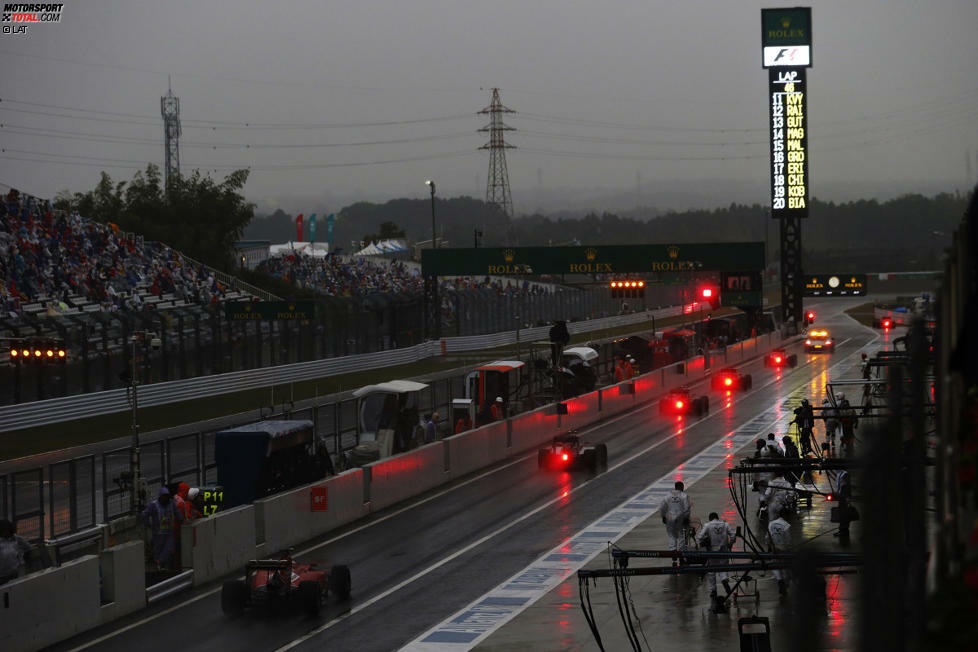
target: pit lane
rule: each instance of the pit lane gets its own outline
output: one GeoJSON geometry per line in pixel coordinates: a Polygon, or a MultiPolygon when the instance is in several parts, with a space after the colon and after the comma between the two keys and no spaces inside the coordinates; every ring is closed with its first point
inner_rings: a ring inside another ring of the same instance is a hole
{"type": "Polygon", "coordinates": [[[232,619],[222,616],[217,586],[175,597],[160,606],[70,640],[54,649],[155,650],[322,648],[369,650],[390,650],[399,648],[529,564],[563,540],[595,520],[732,429],[741,426],[791,392],[812,383],[837,359],[857,350],[876,336],[841,313],[854,302],[838,300],[810,304],[820,314],[818,325],[828,327],[840,343],[834,355],[805,355],[799,352],[799,367],[778,374],[763,367],[760,359],[740,369],[754,375],[754,390],[732,394],[729,405],[702,380],[695,389],[711,397],[711,415],[703,419],[660,417],[656,401],[581,431],[584,440],[609,444],[609,472],[592,478],[585,472],[538,472],[535,453],[516,459],[362,521],[299,550],[301,560],[348,564],[353,574],[353,598],[347,604],[328,604],[319,618],[312,620],[299,615],[275,618],[261,614],[232,619]]]}

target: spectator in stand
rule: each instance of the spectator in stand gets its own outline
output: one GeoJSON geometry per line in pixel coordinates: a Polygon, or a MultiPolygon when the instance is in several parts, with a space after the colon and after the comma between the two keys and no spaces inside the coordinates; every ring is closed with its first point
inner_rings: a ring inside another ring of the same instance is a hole
{"type": "Polygon", "coordinates": [[[48,204],[11,190],[0,204],[0,276],[4,281],[0,296],[0,311],[20,312],[23,304],[56,299],[66,303],[71,295],[80,295],[109,309],[142,309],[142,301],[134,301],[128,305],[120,298],[134,293],[137,288],[144,287],[158,297],[170,293],[185,297],[191,296],[205,282],[223,297],[224,287],[201,268],[187,263],[177,252],[157,243],[145,243],[120,232],[117,226],[100,224],[75,214],[53,213],[48,204]]]}

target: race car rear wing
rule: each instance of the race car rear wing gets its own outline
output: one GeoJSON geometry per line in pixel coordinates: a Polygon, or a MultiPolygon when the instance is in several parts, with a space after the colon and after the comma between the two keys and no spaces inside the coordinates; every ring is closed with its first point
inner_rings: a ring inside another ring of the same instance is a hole
{"type": "Polygon", "coordinates": [[[246,568],[248,571],[259,570],[287,570],[291,568],[292,564],[291,560],[270,560],[252,560],[246,563],[246,568]]]}

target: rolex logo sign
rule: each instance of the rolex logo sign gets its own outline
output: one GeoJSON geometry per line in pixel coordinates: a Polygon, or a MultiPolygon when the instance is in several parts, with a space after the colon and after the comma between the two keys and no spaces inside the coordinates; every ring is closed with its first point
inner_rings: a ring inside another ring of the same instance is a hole
{"type": "Polygon", "coordinates": [[[677,259],[679,252],[679,247],[674,245],[667,248],[668,255],[670,259],[677,259]]]}
{"type": "Polygon", "coordinates": [[[585,251],[585,256],[587,261],[592,262],[596,259],[597,255],[596,249],[592,248],[587,248],[585,251]]]}
{"type": "Polygon", "coordinates": [[[502,264],[491,264],[487,265],[487,273],[492,274],[532,274],[533,272],[529,265],[520,263],[515,263],[516,251],[510,247],[502,251],[502,256],[505,262],[502,264]]]}

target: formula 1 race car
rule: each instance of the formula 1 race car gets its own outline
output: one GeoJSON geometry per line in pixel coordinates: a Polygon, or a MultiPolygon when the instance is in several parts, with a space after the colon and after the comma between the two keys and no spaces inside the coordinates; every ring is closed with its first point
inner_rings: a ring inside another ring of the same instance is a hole
{"type": "Polygon", "coordinates": [[[736,368],[730,367],[720,369],[714,373],[711,379],[711,388],[717,390],[749,390],[752,386],[752,378],[750,374],[740,374],[736,368]]]}
{"type": "Polygon", "coordinates": [[[779,368],[786,366],[794,368],[797,364],[797,356],[794,354],[789,355],[784,348],[775,348],[764,357],[764,363],[766,367],[779,368]]]}
{"type": "Polygon", "coordinates": [[[812,330],[808,332],[805,342],[805,349],[806,353],[823,352],[829,352],[834,353],[835,344],[827,330],[812,330]]]}
{"type": "Polygon", "coordinates": [[[697,417],[699,417],[709,413],[709,397],[705,396],[694,398],[689,387],[682,387],[670,390],[666,396],[660,400],[659,407],[659,411],[660,415],[681,415],[692,414],[697,417]]]}
{"type": "Polygon", "coordinates": [[[294,561],[289,553],[284,553],[279,559],[250,560],[246,565],[245,578],[225,581],[222,586],[221,601],[222,611],[228,615],[238,615],[248,608],[268,608],[278,611],[283,611],[298,604],[308,616],[318,615],[328,593],[332,593],[335,600],[348,600],[351,589],[351,579],[348,567],[338,564],[327,570],[318,569],[316,564],[301,564],[294,561]]]}
{"type": "Polygon", "coordinates": [[[607,448],[605,444],[592,445],[581,442],[579,436],[572,434],[554,436],[551,446],[538,450],[538,467],[542,469],[557,469],[562,470],[585,469],[593,473],[599,472],[607,469],[607,448]]]}

